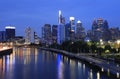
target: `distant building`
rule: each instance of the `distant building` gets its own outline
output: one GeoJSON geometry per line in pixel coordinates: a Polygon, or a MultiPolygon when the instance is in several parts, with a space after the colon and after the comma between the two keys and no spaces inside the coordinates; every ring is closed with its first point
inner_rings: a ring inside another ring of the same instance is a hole
{"type": "Polygon", "coordinates": [[[71,27],[70,30],[70,40],[74,41],[75,39],[76,28],[75,25],[75,18],[73,17],[71,17],[69,18],[71,27]]]}
{"type": "Polygon", "coordinates": [[[6,31],[6,40],[9,41],[7,40],[12,41],[13,38],[14,40],[15,34],[15,27],[11,26],[7,26],[5,27],[6,31]]]}
{"type": "Polygon", "coordinates": [[[44,41],[44,43],[49,44],[53,43],[52,42],[52,36],[51,25],[49,24],[45,24],[42,28],[42,37],[44,41]]]}
{"type": "Polygon", "coordinates": [[[62,14],[61,10],[59,10],[58,17],[58,24],[65,24],[65,17],[62,16],[62,14]]]}
{"type": "Polygon", "coordinates": [[[58,17],[59,17],[58,21],[59,21],[57,29],[58,30],[57,35],[57,42],[58,44],[62,44],[63,41],[65,41],[65,19],[62,15],[62,13],[59,9],[59,12],[58,17]]]}
{"type": "Polygon", "coordinates": [[[58,17],[58,23],[61,24],[62,24],[62,14],[61,10],[59,10],[58,17]]]}
{"type": "Polygon", "coordinates": [[[57,42],[58,44],[62,44],[65,40],[65,25],[60,24],[59,26],[58,24],[58,29],[57,38],[57,42]]]}
{"type": "Polygon", "coordinates": [[[52,39],[53,43],[57,43],[57,37],[58,29],[58,25],[53,25],[52,28],[52,39]]]}
{"type": "Polygon", "coordinates": [[[71,25],[72,24],[68,23],[66,24],[65,25],[65,40],[70,40],[71,29],[71,25]]]}
{"type": "Polygon", "coordinates": [[[4,31],[0,31],[0,42],[5,42],[6,40],[6,32],[4,31]]]}
{"type": "Polygon", "coordinates": [[[85,30],[84,29],[82,25],[82,22],[81,21],[77,21],[76,28],[76,40],[84,40],[86,36],[85,30]]]}
{"type": "Polygon", "coordinates": [[[34,44],[39,44],[40,41],[38,36],[36,32],[34,32],[34,44]]]}
{"type": "Polygon", "coordinates": [[[32,29],[29,27],[25,29],[25,44],[31,44],[32,42],[32,29]]]}
{"type": "Polygon", "coordinates": [[[25,38],[24,40],[23,36],[15,36],[14,40],[14,44],[17,44],[15,45],[20,44],[24,44],[25,42],[25,38]]]}
{"type": "Polygon", "coordinates": [[[114,28],[111,28],[109,29],[110,31],[111,40],[115,41],[116,40],[120,39],[120,32],[118,27],[114,28]]]}
{"type": "Polygon", "coordinates": [[[104,41],[108,41],[110,38],[109,32],[110,34],[109,29],[109,28],[107,20],[103,20],[102,18],[98,18],[98,19],[93,21],[92,26],[92,35],[91,36],[93,37],[90,37],[92,41],[99,41],[101,39],[104,41]]]}

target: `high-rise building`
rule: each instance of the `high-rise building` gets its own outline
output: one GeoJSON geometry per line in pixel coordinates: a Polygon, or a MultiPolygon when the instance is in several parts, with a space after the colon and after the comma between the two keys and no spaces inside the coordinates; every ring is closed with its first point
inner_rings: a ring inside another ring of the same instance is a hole
{"type": "Polygon", "coordinates": [[[92,31],[96,30],[98,27],[98,25],[95,19],[92,24],[92,31]]]}
{"type": "Polygon", "coordinates": [[[53,25],[52,28],[52,39],[53,43],[57,43],[57,38],[58,28],[57,30],[58,26],[59,25],[53,25]]]}
{"type": "Polygon", "coordinates": [[[7,26],[5,27],[6,31],[6,40],[12,41],[13,38],[15,38],[15,27],[11,26],[7,26]]]}
{"type": "Polygon", "coordinates": [[[6,41],[6,32],[4,31],[0,31],[0,42],[2,42],[6,41]]]}
{"type": "Polygon", "coordinates": [[[59,17],[58,15],[59,19],[59,21],[58,19],[59,23],[57,29],[58,30],[57,35],[57,43],[60,44],[64,41],[65,41],[65,19],[62,15],[62,13],[59,9],[59,17]]]}
{"type": "Polygon", "coordinates": [[[98,18],[97,21],[98,26],[103,24],[103,19],[102,18],[98,18]]]}
{"type": "Polygon", "coordinates": [[[34,32],[34,44],[39,44],[39,38],[36,32],[34,32]]]}
{"type": "Polygon", "coordinates": [[[62,14],[61,10],[59,10],[58,21],[59,24],[62,24],[62,14]]]}
{"type": "Polygon", "coordinates": [[[70,17],[70,23],[71,27],[70,34],[70,40],[73,40],[71,41],[75,40],[76,27],[75,26],[75,18],[74,17],[70,17]]]}
{"type": "Polygon", "coordinates": [[[29,27],[25,29],[25,44],[31,44],[32,40],[32,29],[29,27]]]}
{"type": "Polygon", "coordinates": [[[76,30],[75,25],[75,18],[74,17],[70,17],[70,19],[71,31],[73,33],[75,33],[76,30]]]}
{"type": "Polygon", "coordinates": [[[46,24],[42,27],[42,31],[43,35],[42,34],[44,42],[47,44],[51,44],[52,42],[52,38],[51,25],[50,24],[46,24]]]}
{"type": "Polygon", "coordinates": [[[62,44],[63,42],[64,40],[65,42],[65,25],[61,24],[59,26],[58,24],[58,29],[57,38],[57,42],[58,44],[62,44]]]}
{"type": "Polygon", "coordinates": [[[70,40],[71,27],[70,23],[67,23],[65,26],[65,40],[70,40]]]}
{"type": "Polygon", "coordinates": [[[108,29],[109,28],[108,23],[107,21],[102,19],[103,18],[98,18],[96,22],[96,20],[93,21],[92,26],[92,39],[91,40],[95,41],[99,41],[101,39],[104,41],[108,41],[110,38],[109,32],[110,33],[108,29]]]}
{"type": "Polygon", "coordinates": [[[76,28],[76,40],[85,40],[83,39],[87,36],[86,35],[85,31],[82,25],[82,22],[81,21],[77,21],[76,28]]]}
{"type": "Polygon", "coordinates": [[[105,20],[103,24],[105,30],[108,30],[109,26],[107,20],[105,20]]]}
{"type": "Polygon", "coordinates": [[[111,36],[111,40],[115,40],[113,41],[120,39],[120,32],[118,27],[114,28],[116,27],[108,29],[110,30],[109,36],[110,35],[111,36]]]}

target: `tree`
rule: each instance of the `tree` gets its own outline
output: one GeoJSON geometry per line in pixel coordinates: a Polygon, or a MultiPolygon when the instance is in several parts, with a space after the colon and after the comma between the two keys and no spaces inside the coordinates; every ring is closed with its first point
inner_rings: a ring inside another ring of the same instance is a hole
{"type": "Polygon", "coordinates": [[[95,53],[97,49],[97,47],[95,43],[92,43],[90,47],[92,53],[95,53]]]}

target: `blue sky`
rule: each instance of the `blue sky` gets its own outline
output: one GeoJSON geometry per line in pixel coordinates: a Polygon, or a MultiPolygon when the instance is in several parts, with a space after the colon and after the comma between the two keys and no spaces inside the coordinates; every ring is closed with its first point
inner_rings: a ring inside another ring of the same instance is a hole
{"type": "Polygon", "coordinates": [[[25,28],[29,26],[30,27],[34,30],[40,35],[41,35],[41,27],[46,23],[48,23],[52,25],[54,24],[58,24],[58,10],[61,10],[63,15],[66,19],[66,22],[69,22],[69,20],[68,20],[70,16],[74,16],[76,21],[79,20],[81,20],[86,30],[91,29],[91,25],[94,18],[102,18],[108,21],[110,27],[120,27],[120,0],[0,0],[0,30],[4,30],[5,29],[4,27],[8,25],[15,26],[16,28],[16,34],[19,35],[24,35],[24,32],[25,28]]]}

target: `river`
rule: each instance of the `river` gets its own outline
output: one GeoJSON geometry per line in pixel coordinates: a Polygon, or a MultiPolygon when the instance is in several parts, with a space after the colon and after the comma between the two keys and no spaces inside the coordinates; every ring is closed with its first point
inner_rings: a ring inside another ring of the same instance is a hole
{"type": "Polygon", "coordinates": [[[54,53],[54,52],[47,51],[38,49],[39,48],[24,48],[20,47],[22,48],[14,48],[14,50],[12,54],[0,57],[0,79],[118,79],[120,78],[119,75],[113,75],[108,72],[105,72],[101,69],[91,66],[91,65],[79,60],[70,58],[66,56],[54,53]]]}

